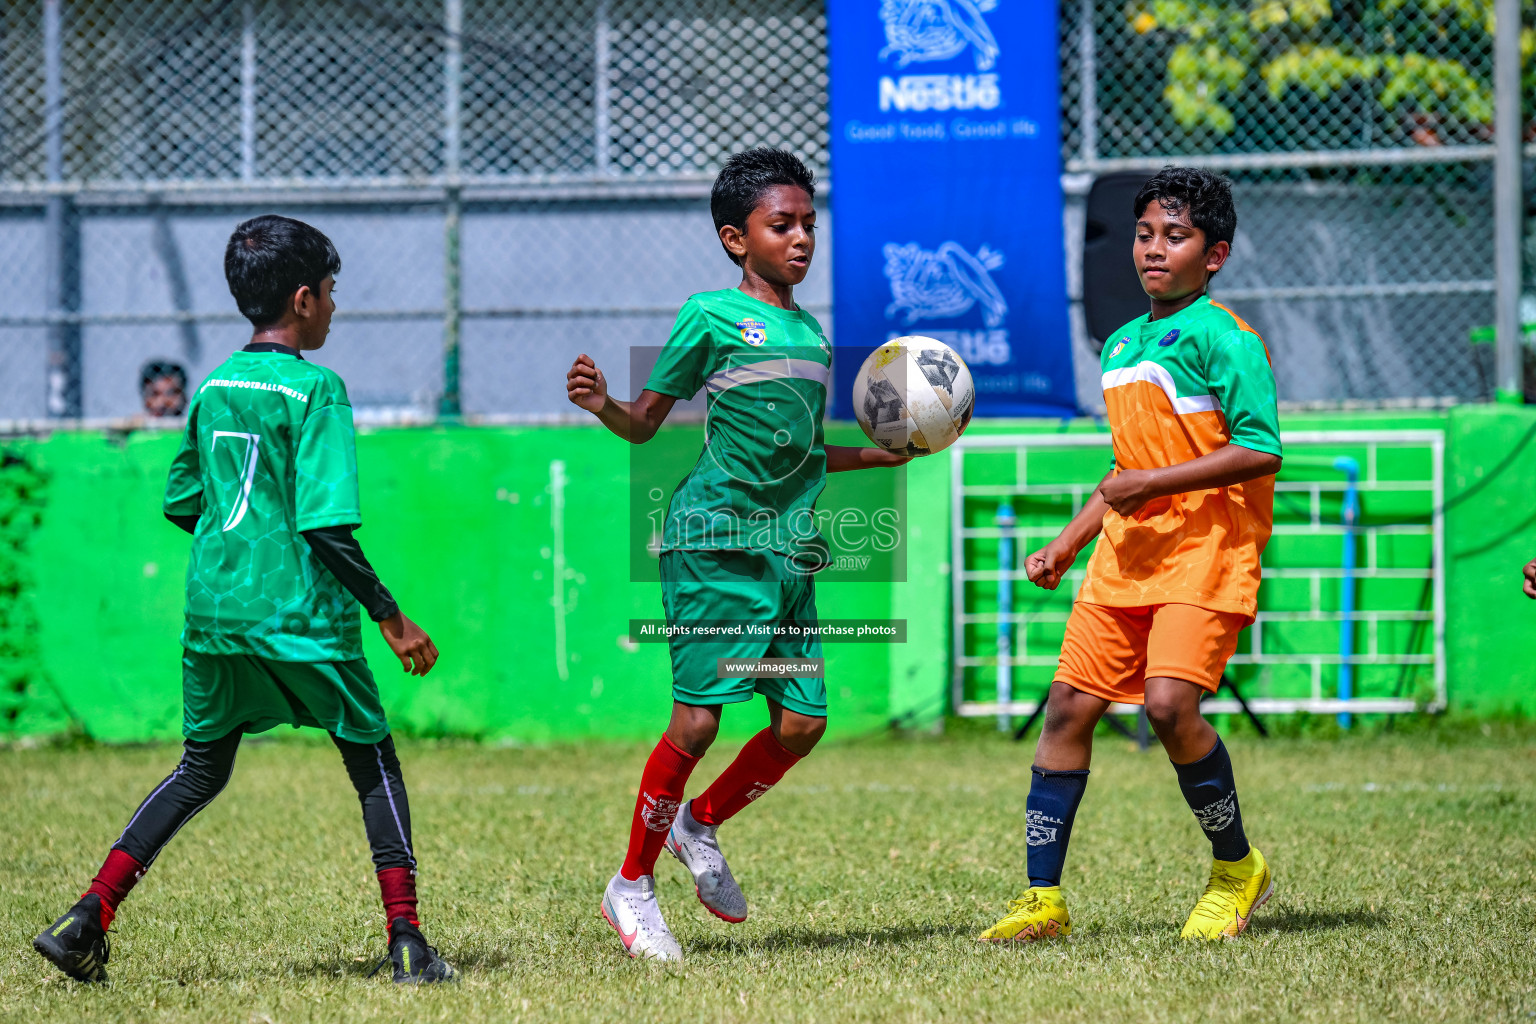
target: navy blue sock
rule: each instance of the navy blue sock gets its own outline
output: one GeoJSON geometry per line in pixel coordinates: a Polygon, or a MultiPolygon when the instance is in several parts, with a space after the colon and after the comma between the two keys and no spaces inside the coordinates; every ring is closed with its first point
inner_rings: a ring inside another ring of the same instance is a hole
{"type": "Polygon", "coordinates": [[[1051,887],[1059,885],[1075,815],[1085,791],[1089,770],[1051,771],[1037,767],[1032,768],[1031,785],[1026,804],[1026,834],[1028,875],[1032,886],[1051,887]]]}
{"type": "Polygon", "coordinates": [[[1211,844],[1214,858],[1226,861],[1240,860],[1248,854],[1250,847],[1244,832],[1230,758],[1219,736],[1216,744],[1205,756],[1189,764],[1174,764],[1182,793],[1211,844]]]}

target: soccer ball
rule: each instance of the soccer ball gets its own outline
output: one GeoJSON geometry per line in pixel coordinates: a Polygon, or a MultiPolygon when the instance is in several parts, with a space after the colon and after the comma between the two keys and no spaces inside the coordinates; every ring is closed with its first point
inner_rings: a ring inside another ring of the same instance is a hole
{"type": "Polygon", "coordinates": [[[974,387],[971,374],[963,359],[946,344],[928,337],[910,336],[892,340],[873,351],[862,365],[853,385],[853,404],[859,424],[871,441],[888,450],[912,456],[931,454],[947,448],[965,431],[974,408],[974,387]]]}

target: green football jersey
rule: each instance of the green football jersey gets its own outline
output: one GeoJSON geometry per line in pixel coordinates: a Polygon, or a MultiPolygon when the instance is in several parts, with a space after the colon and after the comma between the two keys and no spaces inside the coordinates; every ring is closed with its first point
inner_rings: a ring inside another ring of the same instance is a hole
{"type": "Polygon", "coordinates": [[[285,352],[239,350],[222,363],[200,387],[191,401],[184,438],[171,466],[164,503],[167,514],[198,516],[188,568],[183,647],[203,654],[249,654],[282,662],[344,661],[363,657],[357,600],[313,556],[301,531],[361,522],[353,417],[345,387],[337,373],[285,352]]]}
{"type": "Polygon", "coordinates": [[[785,311],[734,289],[697,294],[685,302],[645,389],[685,399],[707,389],[704,447],[695,466],[674,491],[663,530],[661,550],[770,550],[803,557],[807,567],[824,563],[828,548],[816,526],[814,505],[827,482],[823,424],[831,365],[831,347],[817,321],[803,310],[785,311]]]}

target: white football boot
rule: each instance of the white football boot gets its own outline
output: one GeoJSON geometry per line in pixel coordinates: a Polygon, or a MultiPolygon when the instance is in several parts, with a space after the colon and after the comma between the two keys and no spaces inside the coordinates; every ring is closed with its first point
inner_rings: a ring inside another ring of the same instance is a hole
{"type": "Polygon", "coordinates": [[[653,876],[647,875],[631,883],[617,873],[607,885],[602,902],[602,916],[617,931],[630,957],[666,961],[681,961],[683,957],[681,948],[665,923],[656,900],[653,876]]]}
{"type": "Polygon", "coordinates": [[[717,838],[718,827],[705,826],[693,819],[690,800],[679,810],[664,845],[691,873],[695,880],[698,899],[712,914],[730,923],[739,923],[746,920],[748,912],[747,902],[720,849],[717,838]]]}

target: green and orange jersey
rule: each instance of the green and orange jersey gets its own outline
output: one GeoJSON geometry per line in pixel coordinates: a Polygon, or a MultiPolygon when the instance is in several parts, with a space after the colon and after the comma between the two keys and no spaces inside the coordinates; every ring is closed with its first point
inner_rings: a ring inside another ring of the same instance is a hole
{"type": "MultiPolygon", "coordinates": [[[[1264,341],[1244,320],[1204,295],[1182,311],[1155,321],[1144,315],[1111,335],[1101,355],[1102,382],[1117,469],[1152,469],[1186,462],[1232,444],[1280,456],[1275,382],[1264,341]]],[[[1102,538],[1088,565],[1079,600],[1120,608],[1182,603],[1223,612],[1255,615],[1261,555],[1272,530],[1274,475],[1231,486],[1182,493],[1153,500],[1129,517],[1106,511],[1102,538]]]]}

